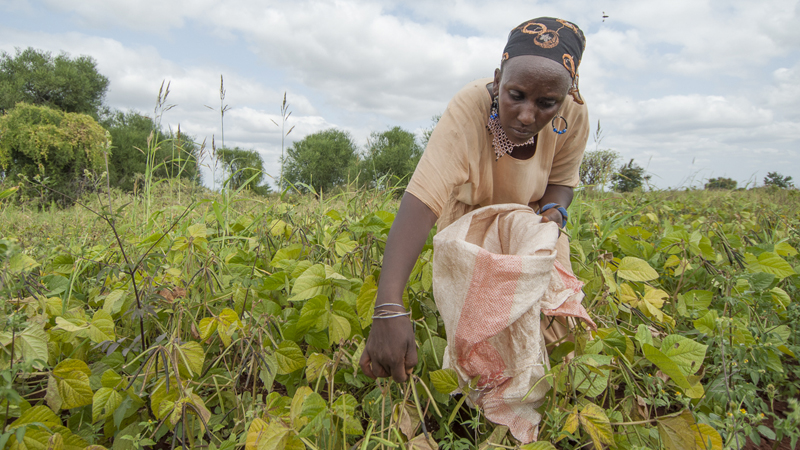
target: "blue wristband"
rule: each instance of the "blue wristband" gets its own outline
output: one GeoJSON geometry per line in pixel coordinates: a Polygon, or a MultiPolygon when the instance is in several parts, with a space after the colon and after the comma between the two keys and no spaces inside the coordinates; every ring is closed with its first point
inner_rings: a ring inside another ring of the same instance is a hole
{"type": "Polygon", "coordinates": [[[567,211],[564,207],[559,204],[555,203],[548,203],[541,208],[538,213],[540,215],[544,212],[550,209],[554,208],[561,213],[563,220],[560,228],[565,228],[567,223],[568,215],[567,211]]]}

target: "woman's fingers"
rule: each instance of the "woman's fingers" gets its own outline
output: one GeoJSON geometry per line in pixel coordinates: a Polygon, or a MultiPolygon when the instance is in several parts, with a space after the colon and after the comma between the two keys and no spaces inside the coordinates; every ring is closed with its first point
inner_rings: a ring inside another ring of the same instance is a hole
{"type": "Polygon", "coordinates": [[[359,362],[359,364],[364,374],[373,379],[376,379],[376,376],[373,371],[371,365],[371,359],[369,355],[369,352],[365,349],[363,352],[359,362]]]}
{"type": "Polygon", "coordinates": [[[405,358],[405,369],[406,373],[410,375],[413,371],[418,362],[418,358],[416,344],[414,340],[409,346],[406,353],[405,358]]]}

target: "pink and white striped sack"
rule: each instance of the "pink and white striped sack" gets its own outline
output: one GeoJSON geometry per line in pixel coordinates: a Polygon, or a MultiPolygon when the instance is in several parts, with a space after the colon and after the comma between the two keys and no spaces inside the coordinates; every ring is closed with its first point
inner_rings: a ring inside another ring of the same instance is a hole
{"type": "Polygon", "coordinates": [[[559,235],[556,223],[543,223],[530,207],[517,204],[503,204],[484,207],[467,214],[434,236],[433,290],[436,303],[445,325],[448,345],[444,357],[444,367],[456,369],[462,388],[479,375],[478,387],[469,394],[469,402],[482,408],[486,417],[494,423],[508,426],[514,437],[525,443],[536,440],[541,416],[536,410],[549,388],[546,382],[541,382],[527,398],[522,399],[548,369],[548,358],[540,325],[540,314],[581,318],[596,329],[582,304],[582,283],[556,260],[556,245],[559,235]]]}

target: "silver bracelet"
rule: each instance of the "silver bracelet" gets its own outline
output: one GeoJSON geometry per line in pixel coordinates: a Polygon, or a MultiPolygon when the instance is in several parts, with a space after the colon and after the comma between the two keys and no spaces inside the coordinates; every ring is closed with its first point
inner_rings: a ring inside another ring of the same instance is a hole
{"type": "Polygon", "coordinates": [[[388,311],[382,313],[376,314],[372,316],[372,319],[384,319],[408,316],[412,313],[411,312],[397,313],[392,313],[388,311]]]}
{"type": "Polygon", "coordinates": [[[396,303],[383,303],[385,304],[377,305],[376,304],[375,308],[381,308],[387,306],[395,306],[403,308],[405,311],[405,309],[404,305],[396,303]]]}

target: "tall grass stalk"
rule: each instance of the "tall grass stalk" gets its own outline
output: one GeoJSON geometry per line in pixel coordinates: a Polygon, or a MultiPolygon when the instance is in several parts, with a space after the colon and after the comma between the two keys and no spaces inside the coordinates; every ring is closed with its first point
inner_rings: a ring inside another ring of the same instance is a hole
{"type": "Polygon", "coordinates": [[[289,106],[287,103],[287,94],[284,92],[283,100],[281,106],[281,123],[280,125],[272,119],[272,122],[281,128],[281,156],[280,165],[279,189],[283,188],[284,161],[285,139],[291,133],[295,126],[291,127],[288,132],[285,129],[286,123],[293,112],[289,111],[289,106]]]}

